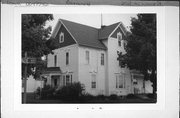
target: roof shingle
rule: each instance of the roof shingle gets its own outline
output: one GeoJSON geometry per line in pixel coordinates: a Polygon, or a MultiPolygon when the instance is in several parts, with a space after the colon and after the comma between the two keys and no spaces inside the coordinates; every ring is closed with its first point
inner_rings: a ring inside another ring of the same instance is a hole
{"type": "Polygon", "coordinates": [[[109,37],[109,36],[113,31],[119,24],[120,22],[107,26],[102,27],[104,28],[99,29],[99,34],[98,39],[105,39],[109,37]]]}
{"type": "Polygon", "coordinates": [[[84,25],[77,23],[76,23],[69,21],[61,19],[60,19],[65,26],[73,36],[79,45],[87,46],[96,48],[105,49],[106,49],[106,48],[103,43],[101,43],[98,39],[97,41],[98,37],[98,29],[97,29],[93,27],[84,25]]]}
{"type": "MultiPolygon", "coordinates": [[[[75,40],[79,45],[91,47],[96,48],[103,49],[107,49],[105,45],[101,42],[101,39],[107,39],[109,36],[120,23],[121,22],[115,23],[113,24],[108,26],[104,26],[101,28],[100,29],[85,25],[77,23],[62,19],[59,19],[60,23],[61,21],[62,23],[67,29],[73,37],[75,40]]],[[[58,22],[57,26],[59,24],[58,22]]],[[[57,30],[57,29],[58,28],[54,29],[57,30]]],[[[53,34],[55,35],[54,32],[53,34]]]]}

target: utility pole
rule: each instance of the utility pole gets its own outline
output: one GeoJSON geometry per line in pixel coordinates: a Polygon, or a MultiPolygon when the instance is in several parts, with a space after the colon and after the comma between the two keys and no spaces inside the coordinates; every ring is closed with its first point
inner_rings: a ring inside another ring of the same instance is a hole
{"type": "Polygon", "coordinates": [[[22,57],[22,64],[23,62],[25,67],[24,70],[24,90],[23,99],[23,103],[26,103],[27,97],[27,68],[28,64],[36,64],[38,61],[38,59],[34,57],[29,57],[27,56],[27,52],[25,52],[25,55],[23,59],[22,57]]]}
{"type": "MultiPolygon", "coordinates": [[[[26,102],[26,97],[27,99],[26,94],[27,90],[26,92],[27,84],[27,63],[25,63],[24,77],[24,100],[23,100],[25,104],[26,102]]],[[[27,61],[27,52],[25,52],[25,61],[27,61]]]]}

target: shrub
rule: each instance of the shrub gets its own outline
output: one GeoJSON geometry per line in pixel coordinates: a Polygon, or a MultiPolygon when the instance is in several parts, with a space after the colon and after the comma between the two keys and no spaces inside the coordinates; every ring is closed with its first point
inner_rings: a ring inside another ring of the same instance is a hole
{"type": "Polygon", "coordinates": [[[151,98],[158,98],[156,96],[158,95],[154,94],[156,95],[149,93],[151,94],[147,94],[148,97],[151,98]]]}
{"type": "Polygon", "coordinates": [[[109,97],[110,100],[117,100],[118,98],[119,97],[115,94],[111,94],[109,97]]]}
{"type": "Polygon", "coordinates": [[[125,97],[128,99],[132,99],[137,97],[133,94],[129,94],[125,97]]]}
{"type": "Polygon", "coordinates": [[[84,87],[79,83],[81,82],[76,82],[71,84],[70,84],[61,88],[55,92],[55,94],[56,98],[64,100],[75,100],[75,101],[79,99],[80,96],[82,96],[82,92],[84,91],[84,87]]]}
{"type": "Polygon", "coordinates": [[[82,102],[86,101],[85,102],[95,99],[93,98],[96,98],[92,95],[88,93],[84,93],[80,96],[79,100],[82,102]]]}
{"type": "Polygon", "coordinates": [[[95,97],[99,100],[105,100],[106,97],[103,95],[99,95],[95,97]]]}
{"type": "Polygon", "coordinates": [[[55,96],[53,94],[55,90],[55,88],[53,88],[49,85],[46,85],[42,88],[38,87],[36,91],[36,95],[40,96],[40,99],[51,99],[55,96]]]}

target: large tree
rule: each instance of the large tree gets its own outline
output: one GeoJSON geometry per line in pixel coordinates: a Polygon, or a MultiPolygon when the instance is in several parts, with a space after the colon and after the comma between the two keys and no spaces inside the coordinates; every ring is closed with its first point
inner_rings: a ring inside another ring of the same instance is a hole
{"type": "MultiPolygon", "coordinates": [[[[51,50],[46,44],[47,41],[50,37],[51,29],[50,25],[49,27],[45,27],[47,21],[53,20],[53,15],[51,14],[22,14],[22,58],[24,57],[26,52],[28,57],[32,57],[37,59],[42,57],[42,56],[47,54],[51,52],[51,50]]],[[[40,73],[39,73],[46,65],[45,61],[44,63],[30,64],[28,64],[27,73],[28,77],[29,75],[33,75],[35,78],[39,76],[40,73]]],[[[24,75],[24,67],[25,67],[24,63],[22,63],[22,78],[24,75]]]]}
{"type": "Polygon", "coordinates": [[[131,20],[131,24],[130,31],[131,31],[128,35],[127,40],[127,44],[126,49],[127,53],[121,58],[122,64],[127,64],[127,65],[130,69],[134,69],[139,71],[144,75],[144,79],[147,80],[151,80],[151,81],[153,84],[153,91],[154,95],[156,94],[157,84],[156,85],[157,81],[156,72],[157,72],[156,61],[156,14],[139,14],[138,13],[137,18],[132,18],[131,20]]]}

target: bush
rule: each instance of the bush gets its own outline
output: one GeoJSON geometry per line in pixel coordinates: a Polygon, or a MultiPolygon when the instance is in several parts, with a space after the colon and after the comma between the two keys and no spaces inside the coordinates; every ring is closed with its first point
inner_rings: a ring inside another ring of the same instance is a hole
{"type": "Polygon", "coordinates": [[[115,94],[111,94],[109,97],[110,100],[117,100],[118,98],[119,97],[115,94]]]}
{"type": "Polygon", "coordinates": [[[151,94],[147,94],[147,97],[152,98],[157,98],[157,97],[156,93],[155,95],[150,93],[151,94]]]}
{"type": "Polygon", "coordinates": [[[82,96],[82,92],[84,91],[84,87],[78,82],[77,82],[70,84],[61,88],[55,92],[55,94],[56,98],[64,100],[71,100],[75,101],[79,99],[80,96],[82,96]]]}
{"type": "Polygon", "coordinates": [[[80,96],[79,100],[82,102],[86,101],[85,102],[95,99],[93,98],[96,98],[92,95],[88,93],[84,93],[80,96]]]}
{"type": "Polygon", "coordinates": [[[46,85],[42,88],[38,87],[36,91],[36,95],[40,96],[40,99],[50,99],[54,98],[54,95],[53,94],[55,90],[55,88],[53,88],[49,85],[46,85]]]}
{"type": "Polygon", "coordinates": [[[133,99],[137,97],[133,94],[129,94],[125,97],[128,99],[133,99]]]}
{"type": "Polygon", "coordinates": [[[99,100],[105,100],[106,97],[103,95],[99,95],[95,97],[99,100]]]}

